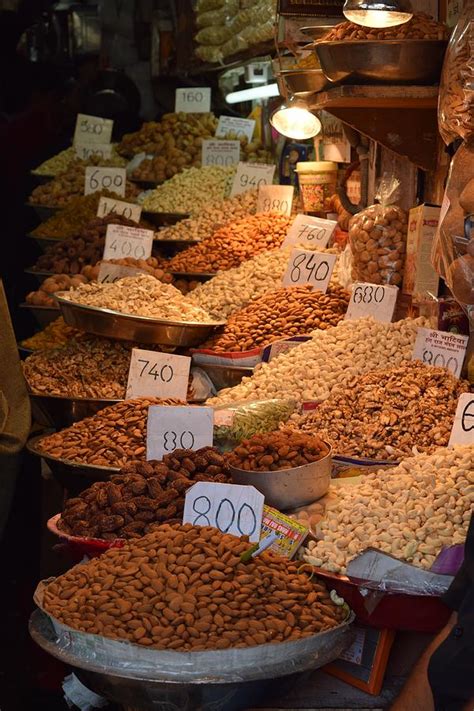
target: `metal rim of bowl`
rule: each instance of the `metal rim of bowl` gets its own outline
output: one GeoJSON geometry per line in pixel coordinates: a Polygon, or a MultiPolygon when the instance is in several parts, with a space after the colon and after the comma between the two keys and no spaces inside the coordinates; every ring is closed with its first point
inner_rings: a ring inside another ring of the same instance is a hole
{"type": "Polygon", "coordinates": [[[97,465],[69,460],[52,456],[45,452],[38,450],[37,443],[54,432],[38,435],[28,440],[26,446],[29,452],[46,460],[75,469],[85,469],[98,470],[103,472],[116,473],[120,473],[120,467],[109,467],[102,465],[97,465]]]}
{"type": "Polygon", "coordinates": [[[323,46],[327,46],[331,47],[344,45],[345,46],[349,45],[354,46],[370,45],[372,46],[376,44],[382,46],[411,44],[418,45],[425,43],[431,44],[435,43],[448,45],[448,39],[401,39],[379,40],[369,40],[365,39],[363,40],[350,40],[318,41],[314,44],[318,47],[323,46]]]}
{"type": "Polygon", "coordinates": [[[329,457],[333,456],[333,449],[331,445],[327,442],[323,440],[324,444],[329,447],[329,452],[323,457],[317,460],[295,467],[287,469],[267,470],[263,471],[255,470],[248,470],[240,469],[229,464],[231,471],[234,470],[239,474],[260,475],[272,475],[282,473],[296,473],[302,469],[309,466],[323,462],[329,457]]]}

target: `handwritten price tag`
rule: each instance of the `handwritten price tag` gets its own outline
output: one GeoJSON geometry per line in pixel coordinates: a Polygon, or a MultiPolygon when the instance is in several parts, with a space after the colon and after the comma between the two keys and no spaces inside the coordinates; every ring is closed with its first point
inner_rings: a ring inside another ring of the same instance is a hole
{"type": "Polygon", "coordinates": [[[137,223],[140,221],[142,209],[141,205],[137,205],[107,197],[101,197],[99,201],[97,213],[97,217],[104,217],[109,214],[116,214],[127,218],[137,223]]]}
{"type": "Polygon", "coordinates": [[[398,287],[394,286],[385,286],[366,283],[355,282],[352,287],[351,297],[345,317],[345,319],[350,320],[368,316],[372,316],[376,321],[389,323],[392,319],[398,294],[398,287]]]}
{"type": "Polygon", "coordinates": [[[176,89],[175,100],[175,112],[196,113],[205,113],[210,112],[211,102],[211,87],[202,87],[196,88],[192,88],[182,88],[176,89]]]}
{"type": "Polygon", "coordinates": [[[74,144],[75,152],[77,157],[83,160],[89,159],[92,155],[99,156],[103,159],[110,159],[112,155],[112,144],[107,144],[84,142],[78,142],[74,144]]]}
{"type": "Polygon", "coordinates": [[[263,185],[259,187],[258,192],[256,213],[280,213],[287,216],[291,215],[291,210],[294,191],[294,186],[270,185],[263,185]]]}
{"type": "Polygon", "coordinates": [[[240,156],[240,142],[237,140],[202,140],[202,166],[229,166],[239,164],[240,156]]]}
{"type": "Polygon", "coordinates": [[[256,164],[239,162],[238,164],[231,191],[231,197],[245,192],[249,190],[256,189],[263,185],[268,185],[272,183],[276,166],[265,164],[256,164]]]}
{"type": "Polygon", "coordinates": [[[175,407],[154,405],[149,407],[147,426],[147,460],[157,459],[161,460],[163,456],[177,449],[188,449],[197,450],[206,446],[213,446],[213,409],[209,407],[193,407],[179,406],[175,407]]]}
{"type": "Polygon", "coordinates": [[[419,328],[412,355],[412,360],[420,360],[428,365],[446,368],[459,378],[462,368],[468,341],[468,336],[424,328],[419,328]]]}
{"type": "Polygon", "coordinates": [[[230,134],[235,135],[240,138],[240,137],[245,136],[250,143],[253,136],[255,125],[255,120],[226,116],[220,116],[215,135],[217,137],[224,137],[230,134]]]}
{"type": "Polygon", "coordinates": [[[229,533],[236,536],[248,535],[251,542],[259,542],[264,502],[264,496],[252,486],[217,483],[199,482],[186,491],[183,519],[183,523],[191,523],[196,526],[212,526],[225,533],[229,533]]]}
{"type": "Polygon", "coordinates": [[[108,224],[107,228],[103,258],[104,260],[119,259],[130,257],[136,259],[146,259],[151,256],[154,232],[151,230],[130,227],[123,225],[108,224]]]}
{"type": "Polygon", "coordinates": [[[285,273],[282,282],[283,286],[294,286],[300,284],[310,284],[314,290],[319,290],[325,293],[327,289],[336,260],[336,255],[315,252],[307,250],[297,249],[293,249],[291,253],[285,273]]]}
{"type": "Polygon", "coordinates": [[[126,172],[125,168],[102,167],[89,167],[85,168],[85,183],[84,194],[88,195],[98,191],[108,190],[115,193],[121,197],[125,197],[126,177],[126,172]]]}
{"type": "Polygon", "coordinates": [[[175,398],[186,401],[191,361],[190,357],[174,355],[141,349],[132,349],[126,394],[126,399],[152,396],[166,398],[175,398]]]}
{"type": "Polygon", "coordinates": [[[110,143],[113,129],[113,120],[103,118],[79,113],[77,116],[73,142],[74,144],[87,143],[107,144],[110,143]]]}
{"type": "Polygon", "coordinates": [[[305,246],[315,248],[325,248],[337,227],[337,221],[323,219],[302,214],[298,214],[290,227],[282,244],[282,248],[294,245],[305,246]]]}
{"type": "Polygon", "coordinates": [[[134,276],[147,272],[139,268],[123,265],[114,264],[107,261],[101,261],[97,280],[101,283],[111,283],[123,278],[134,276]]]}
{"type": "Polygon", "coordinates": [[[453,425],[448,446],[452,446],[457,444],[464,445],[474,445],[474,393],[464,393],[459,397],[453,425]]]}

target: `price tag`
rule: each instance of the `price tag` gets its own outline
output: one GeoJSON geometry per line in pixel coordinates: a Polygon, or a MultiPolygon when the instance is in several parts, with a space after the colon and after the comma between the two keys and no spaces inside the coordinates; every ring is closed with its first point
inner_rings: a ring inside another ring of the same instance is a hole
{"type": "Polygon", "coordinates": [[[103,260],[100,264],[97,282],[103,283],[111,283],[123,278],[135,276],[146,272],[140,268],[115,264],[103,260]]]}
{"type": "Polygon", "coordinates": [[[282,282],[283,286],[292,286],[302,284],[310,284],[314,290],[319,290],[325,293],[327,289],[336,260],[336,255],[316,252],[299,249],[293,249],[290,255],[289,261],[282,282]]]}
{"type": "Polygon", "coordinates": [[[261,185],[258,190],[256,213],[280,213],[287,216],[291,216],[291,210],[294,190],[294,186],[280,185],[261,185]]]}
{"type": "Polygon", "coordinates": [[[190,357],[174,355],[141,349],[132,348],[126,395],[126,399],[151,396],[165,398],[175,398],[186,401],[191,361],[190,357]]]}
{"type": "Polygon", "coordinates": [[[457,444],[464,445],[474,445],[474,393],[464,393],[459,397],[453,425],[448,446],[452,446],[457,444]]]}
{"type": "Polygon", "coordinates": [[[88,195],[98,191],[108,190],[115,193],[121,197],[125,197],[126,177],[126,172],[125,168],[104,167],[92,167],[90,166],[85,168],[85,185],[84,194],[88,195]]]}
{"type": "Polygon", "coordinates": [[[177,449],[188,449],[197,450],[206,446],[213,446],[213,409],[209,407],[163,406],[153,405],[149,407],[147,426],[147,460],[161,460],[163,456],[177,449]]]}
{"type": "Polygon", "coordinates": [[[108,144],[84,142],[76,142],[74,145],[75,152],[77,157],[83,160],[89,159],[92,155],[99,156],[103,159],[110,159],[112,155],[112,144],[106,143],[108,144]]]}
{"type": "Polygon", "coordinates": [[[128,257],[136,259],[146,259],[151,256],[154,232],[149,230],[120,225],[109,224],[107,227],[103,258],[104,260],[113,259],[120,259],[128,257]]]}
{"type": "Polygon", "coordinates": [[[98,206],[97,215],[99,217],[103,217],[109,214],[115,214],[120,215],[133,221],[139,223],[141,216],[142,209],[141,205],[137,205],[107,197],[100,197],[98,206]]]}
{"type": "Polygon", "coordinates": [[[394,286],[385,286],[367,283],[355,282],[352,287],[351,296],[347,311],[345,315],[345,319],[350,320],[368,316],[372,317],[379,322],[389,323],[392,319],[398,295],[398,287],[394,286]]]}
{"type": "Polygon", "coordinates": [[[265,164],[249,163],[239,162],[237,168],[234,178],[231,191],[231,197],[245,192],[249,190],[256,189],[263,185],[268,185],[272,183],[276,166],[265,164]]]}
{"type": "Polygon", "coordinates": [[[295,245],[307,246],[314,248],[325,248],[337,227],[337,221],[314,217],[302,214],[298,214],[290,227],[282,244],[282,248],[295,245]]]}
{"type": "Polygon", "coordinates": [[[206,113],[210,112],[211,102],[211,87],[192,87],[190,88],[180,88],[176,89],[175,100],[175,112],[196,113],[206,113]]]}
{"type": "Polygon", "coordinates": [[[429,365],[440,367],[445,367],[458,377],[460,376],[469,337],[467,336],[425,328],[419,328],[412,355],[412,360],[420,360],[429,365]]]}
{"type": "Polygon", "coordinates": [[[240,142],[237,140],[202,140],[202,166],[229,166],[239,164],[240,156],[240,142]]]}
{"type": "Polygon", "coordinates": [[[73,144],[88,143],[106,144],[111,142],[113,126],[113,120],[103,118],[79,113],[77,116],[73,144]]]}
{"type": "Polygon", "coordinates": [[[220,116],[215,134],[216,137],[224,137],[230,134],[234,134],[238,137],[246,137],[249,143],[251,141],[253,136],[255,125],[255,120],[226,116],[220,116]]]}
{"type": "Polygon", "coordinates": [[[199,482],[188,489],[185,496],[183,523],[191,523],[196,526],[213,526],[223,532],[237,536],[248,535],[251,542],[259,542],[264,501],[264,496],[252,486],[219,483],[199,482]]]}

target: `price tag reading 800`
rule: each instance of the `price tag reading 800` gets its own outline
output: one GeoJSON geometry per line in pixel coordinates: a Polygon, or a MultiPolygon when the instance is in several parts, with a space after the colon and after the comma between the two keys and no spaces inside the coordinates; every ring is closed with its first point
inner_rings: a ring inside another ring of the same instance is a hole
{"type": "Polygon", "coordinates": [[[182,88],[176,89],[175,100],[175,112],[198,113],[207,113],[210,111],[211,101],[211,87],[191,87],[189,88],[182,88]]]}
{"type": "Polygon", "coordinates": [[[250,190],[255,190],[264,185],[271,185],[275,171],[275,165],[260,164],[256,164],[239,162],[237,168],[234,178],[230,195],[232,197],[250,190]]]}
{"type": "Polygon", "coordinates": [[[113,121],[109,119],[79,113],[77,116],[74,136],[73,140],[74,144],[79,143],[93,143],[106,144],[110,143],[113,129],[113,121]]]}
{"type": "Polygon", "coordinates": [[[467,344],[469,340],[467,336],[423,328],[419,328],[412,355],[412,360],[420,360],[430,366],[445,367],[458,377],[460,376],[465,355],[467,344]]]}
{"type": "Polygon", "coordinates": [[[126,394],[126,398],[145,397],[151,396],[162,397],[172,397],[186,401],[191,361],[191,357],[173,355],[136,348],[132,349],[126,394]]]}
{"type": "Polygon", "coordinates": [[[283,286],[294,286],[300,284],[309,284],[315,289],[326,292],[336,260],[336,255],[315,252],[307,250],[295,249],[291,253],[285,273],[282,282],[283,286]]]}
{"type": "Polygon", "coordinates": [[[165,454],[172,452],[176,449],[189,449],[196,450],[206,446],[213,446],[213,409],[209,407],[179,407],[153,405],[149,407],[147,426],[147,460],[161,460],[165,454]]]}
{"type": "Polygon", "coordinates": [[[295,218],[282,244],[282,248],[292,245],[297,245],[306,246],[314,248],[325,248],[337,227],[337,222],[332,220],[327,220],[322,218],[314,217],[302,214],[298,214],[295,218]]]}
{"type": "Polygon", "coordinates": [[[345,319],[350,320],[368,316],[372,316],[377,322],[391,322],[398,294],[398,287],[394,286],[385,286],[367,283],[354,282],[352,289],[351,297],[345,317],[345,319]]]}
{"type": "Polygon", "coordinates": [[[124,197],[126,184],[126,170],[123,168],[101,167],[92,167],[88,166],[85,171],[85,183],[84,194],[88,195],[99,191],[108,190],[115,193],[119,196],[124,197]]]}
{"type": "Polygon", "coordinates": [[[240,157],[240,141],[234,140],[230,141],[220,140],[202,140],[202,165],[206,166],[210,165],[221,166],[225,167],[238,164],[240,157]]]}
{"type": "Polygon", "coordinates": [[[101,197],[99,201],[97,213],[97,217],[104,217],[109,214],[113,214],[120,215],[137,223],[139,223],[141,215],[142,209],[141,205],[132,204],[124,201],[108,197],[101,197]]]}
{"type": "Polygon", "coordinates": [[[152,230],[130,227],[123,225],[115,225],[111,224],[107,226],[103,260],[121,259],[128,257],[136,259],[148,259],[151,255],[154,234],[152,230]]]}
{"type": "Polygon", "coordinates": [[[291,212],[292,203],[294,190],[293,186],[269,185],[263,185],[259,187],[258,192],[256,212],[261,213],[271,212],[278,213],[289,216],[291,212]]]}

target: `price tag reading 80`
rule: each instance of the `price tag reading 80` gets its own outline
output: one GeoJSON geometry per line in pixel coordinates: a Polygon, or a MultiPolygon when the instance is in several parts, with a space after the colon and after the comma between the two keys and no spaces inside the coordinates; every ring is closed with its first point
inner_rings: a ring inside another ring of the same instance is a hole
{"type": "Polygon", "coordinates": [[[465,355],[467,344],[469,340],[467,336],[423,328],[419,328],[412,355],[412,360],[420,360],[430,366],[443,367],[449,369],[452,373],[458,377],[460,376],[465,355]]]}
{"type": "Polygon", "coordinates": [[[282,244],[282,248],[292,245],[308,246],[314,248],[325,248],[338,225],[336,221],[310,216],[302,214],[298,214],[290,227],[282,244]]]}
{"type": "Polygon", "coordinates": [[[183,406],[179,407],[153,405],[149,407],[147,426],[147,460],[161,460],[165,454],[172,452],[176,449],[189,449],[196,450],[206,446],[213,446],[213,409],[209,407],[189,407],[183,406]]]}
{"type": "Polygon", "coordinates": [[[291,253],[285,273],[282,282],[283,286],[292,286],[305,284],[309,284],[315,289],[326,292],[336,260],[336,255],[316,252],[298,249],[293,249],[291,253]]]}
{"type": "Polygon", "coordinates": [[[273,165],[261,164],[257,164],[238,162],[237,169],[234,178],[230,195],[232,197],[250,190],[255,190],[264,185],[271,185],[276,167],[273,165]]]}
{"type": "Polygon", "coordinates": [[[394,286],[385,286],[367,283],[354,282],[352,289],[351,297],[345,317],[345,319],[350,320],[368,316],[372,316],[377,322],[391,322],[398,294],[398,287],[394,286]]]}
{"type": "Polygon", "coordinates": [[[109,214],[113,214],[120,215],[137,223],[139,223],[141,215],[142,209],[141,205],[132,204],[124,201],[108,197],[101,197],[99,201],[97,213],[97,217],[104,217],[109,214]]]}
{"type": "Polygon", "coordinates": [[[110,143],[113,129],[113,120],[79,113],[77,116],[73,143],[93,143],[106,144],[110,143]]]}
{"type": "Polygon", "coordinates": [[[278,213],[289,216],[291,212],[294,189],[293,186],[269,185],[263,185],[259,187],[258,192],[256,212],[261,213],[271,212],[278,213]]]}
{"type": "Polygon", "coordinates": [[[123,225],[117,225],[109,224],[107,227],[103,259],[105,260],[120,259],[130,257],[136,259],[148,259],[151,255],[154,234],[153,231],[139,228],[135,228],[123,225]]]}
{"type": "Polygon", "coordinates": [[[125,197],[126,177],[126,170],[123,168],[101,167],[92,167],[88,166],[85,171],[85,183],[84,194],[88,195],[98,191],[108,190],[115,193],[121,197],[125,197]]]}
{"type": "Polygon", "coordinates": [[[176,398],[186,401],[191,361],[190,357],[174,355],[141,349],[133,348],[131,355],[126,394],[126,398],[145,397],[151,396],[176,398]]]}

